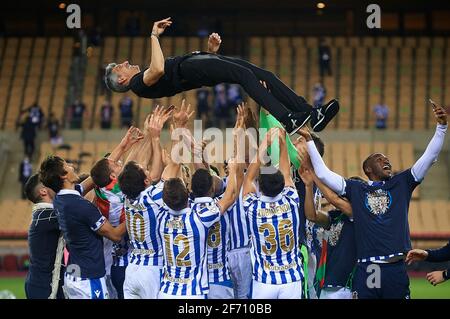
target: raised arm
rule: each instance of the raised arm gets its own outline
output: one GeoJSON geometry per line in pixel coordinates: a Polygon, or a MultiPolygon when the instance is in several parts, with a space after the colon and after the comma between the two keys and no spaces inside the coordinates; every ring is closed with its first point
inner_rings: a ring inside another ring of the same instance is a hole
{"type": "Polygon", "coordinates": [[[285,183],[285,187],[295,187],[291,174],[290,163],[290,161],[287,148],[286,137],[286,133],[283,129],[279,129],[279,140],[280,152],[279,169],[283,175],[284,177],[285,183]]]}
{"type": "Polygon", "coordinates": [[[222,198],[219,200],[217,204],[219,208],[221,214],[225,213],[231,205],[235,202],[238,195],[236,174],[237,174],[238,165],[233,157],[229,162],[229,175],[227,187],[224,193],[222,198]]]}
{"type": "Polygon", "coordinates": [[[165,28],[173,24],[170,17],[163,20],[158,21],[154,23],[151,35],[151,60],[149,68],[144,72],[143,78],[143,82],[148,86],[155,84],[164,74],[164,57],[159,41],[159,36],[164,32],[165,28]]]}
{"type": "Polygon", "coordinates": [[[316,208],[314,201],[314,179],[310,169],[306,168],[302,165],[299,170],[299,174],[305,186],[305,192],[304,207],[305,217],[309,220],[320,225],[322,227],[327,228],[330,226],[330,222],[328,213],[316,208]]]}
{"type": "Polygon", "coordinates": [[[144,134],[137,128],[133,126],[131,126],[126,133],[119,144],[114,148],[108,158],[114,162],[120,160],[124,154],[128,152],[131,148],[137,144],[144,138],[144,134]]]}
{"type": "MultiPolygon", "coordinates": [[[[115,162],[119,160],[131,147],[140,141],[144,137],[142,133],[139,129],[132,126],[129,129],[118,145],[114,149],[108,157],[111,160],[115,162]]],[[[95,184],[90,176],[81,183],[83,191],[83,195],[87,195],[95,186],[95,184]]]]}
{"type": "Polygon", "coordinates": [[[162,154],[162,150],[160,142],[160,137],[162,129],[165,123],[171,115],[174,108],[173,104],[170,108],[156,110],[152,117],[150,121],[149,130],[149,134],[151,138],[151,143],[153,155],[153,160],[151,165],[150,176],[153,182],[160,181],[162,173],[164,168],[163,163],[162,154]]]}
{"type": "Polygon", "coordinates": [[[317,149],[313,140],[310,134],[305,128],[298,131],[306,141],[308,153],[311,160],[314,171],[318,178],[326,185],[332,189],[332,190],[342,196],[345,192],[346,183],[343,177],[331,171],[325,164],[317,149]]]}
{"type": "Polygon", "coordinates": [[[217,33],[213,33],[209,36],[208,43],[208,47],[207,52],[209,53],[216,54],[220,47],[222,41],[220,35],[217,33]]]}
{"type": "Polygon", "coordinates": [[[272,135],[278,134],[278,128],[271,128],[267,133],[259,146],[257,154],[255,154],[254,158],[248,167],[247,172],[244,178],[243,185],[243,198],[248,194],[256,191],[254,184],[254,182],[259,175],[259,172],[261,164],[261,159],[267,157],[267,150],[268,146],[271,142],[272,138],[272,135]]]}
{"type": "Polygon", "coordinates": [[[180,172],[181,164],[180,160],[173,158],[175,152],[174,149],[182,146],[183,141],[182,140],[186,134],[191,134],[187,126],[189,119],[193,116],[194,112],[190,108],[190,104],[186,105],[184,98],[180,107],[173,110],[172,117],[173,124],[171,126],[171,139],[172,143],[171,154],[169,154],[170,159],[168,164],[165,168],[162,174],[162,179],[165,180],[172,178],[178,177],[180,172]],[[178,129],[178,132],[173,131],[178,129]]]}
{"type": "Polygon", "coordinates": [[[441,150],[444,143],[445,137],[446,132],[448,127],[447,122],[447,115],[444,109],[440,106],[433,106],[433,110],[437,123],[436,130],[434,135],[423,154],[415,163],[411,168],[411,172],[416,182],[422,181],[432,164],[437,161],[438,156],[441,150]]]}

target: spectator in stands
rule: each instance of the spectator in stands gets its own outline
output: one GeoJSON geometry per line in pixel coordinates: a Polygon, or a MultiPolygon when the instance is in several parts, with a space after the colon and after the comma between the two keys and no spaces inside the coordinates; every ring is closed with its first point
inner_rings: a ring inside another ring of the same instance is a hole
{"type": "Polygon", "coordinates": [[[30,158],[32,158],[34,152],[35,146],[35,140],[37,133],[36,125],[32,123],[32,119],[28,116],[27,116],[24,122],[19,125],[22,127],[21,136],[22,141],[23,139],[24,145],[24,154],[30,158]]]}
{"type": "Polygon", "coordinates": [[[71,107],[71,123],[70,127],[73,129],[81,129],[82,127],[83,117],[86,110],[86,107],[84,103],[82,103],[78,98],[71,107]]]}
{"type": "Polygon", "coordinates": [[[32,174],[32,165],[28,156],[25,156],[21,163],[20,162],[19,171],[19,183],[20,181],[22,185],[21,192],[21,198],[24,199],[26,198],[25,189],[25,184],[32,174]]]}
{"type": "MultiPolygon", "coordinates": [[[[450,261],[450,242],[445,246],[441,248],[432,250],[430,249],[426,250],[418,249],[414,249],[409,251],[406,258],[406,263],[410,264],[414,261],[442,262],[450,261]]],[[[449,279],[450,279],[450,268],[443,271],[435,271],[427,274],[426,278],[431,284],[435,286],[449,279]]]]}
{"type": "Polygon", "coordinates": [[[93,29],[93,30],[90,37],[90,43],[94,46],[101,46],[103,41],[102,32],[101,28],[98,26],[93,29]]]}
{"type": "Polygon", "coordinates": [[[320,107],[324,102],[326,94],[326,90],[324,86],[319,82],[315,84],[313,88],[313,97],[314,95],[313,102],[313,106],[316,107],[320,107]]]}
{"type": "Polygon", "coordinates": [[[104,66],[100,66],[98,72],[98,80],[99,94],[104,96],[106,92],[106,96],[105,96],[106,100],[111,100],[111,91],[107,89],[106,84],[104,80],[104,74],[106,69],[104,66]]]}
{"type": "Polygon", "coordinates": [[[201,87],[203,88],[198,89],[196,93],[197,97],[197,113],[202,122],[205,126],[206,127],[208,127],[208,121],[209,103],[208,99],[209,99],[210,90],[205,87],[201,87]]]}
{"type": "Polygon", "coordinates": [[[376,120],[375,124],[377,129],[386,129],[387,127],[387,120],[389,112],[389,110],[388,106],[383,103],[378,103],[380,104],[375,105],[373,109],[376,119],[376,120]]]}
{"type": "Polygon", "coordinates": [[[132,109],[133,105],[133,101],[127,94],[120,100],[119,105],[119,106],[121,117],[121,123],[122,127],[126,127],[127,128],[131,126],[132,125],[133,115],[133,111],[132,109]]]}
{"type": "Polygon", "coordinates": [[[65,268],[59,266],[62,262],[64,243],[57,219],[56,213],[53,207],[53,199],[55,194],[51,189],[44,186],[39,179],[39,174],[35,174],[28,179],[25,185],[25,190],[26,198],[34,204],[32,210],[32,221],[29,228],[28,237],[28,243],[30,254],[30,264],[29,269],[25,283],[25,291],[27,299],[47,299],[51,296],[53,287],[55,296],[51,298],[64,299],[62,285],[63,281],[61,279],[65,268]],[[53,270],[56,270],[59,276],[55,276],[53,281],[53,270]],[[57,252],[58,247],[61,251],[58,256],[57,252]],[[59,270],[54,267],[58,265],[59,270]]]}
{"type": "Polygon", "coordinates": [[[331,59],[331,51],[325,40],[326,39],[321,38],[320,41],[318,51],[319,55],[319,59],[320,77],[323,78],[326,72],[330,77],[332,75],[331,66],[330,67],[331,59]]]}
{"type": "Polygon", "coordinates": [[[58,120],[55,116],[53,112],[50,115],[47,125],[48,130],[49,134],[50,142],[53,147],[56,147],[63,143],[63,139],[59,132],[60,126],[60,124],[58,120]]]}
{"type": "Polygon", "coordinates": [[[37,101],[35,101],[30,107],[25,110],[26,111],[27,111],[32,123],[38,128],[40,129],[44,120],[44,114],[41,107],[39,105],[37,101]]]}
{"type": "Polygon", "coordinates": [[[214,87],[214,104],[216,127],[221,127],[222,129],[225,125],[230,115],[229,108],[229,104],[227,96],[227,90],[225,84],[221,83],[214,87]]]}
{"type": "Polygon", "coordinates": [[[227,93],[227,97],[230,104],[236,106],[242,103],[243,102],[242,91],[240,85],[232,83],[228,85],[227,93]]]}
{"type": "Polygon", "coordinates": [[[101,128],[104,129],[110,129],[111,127],[112,120],[113,116],[113,107],[110,101],[106,100],[101,107],[100,113],[101,119],[101,128]]]}

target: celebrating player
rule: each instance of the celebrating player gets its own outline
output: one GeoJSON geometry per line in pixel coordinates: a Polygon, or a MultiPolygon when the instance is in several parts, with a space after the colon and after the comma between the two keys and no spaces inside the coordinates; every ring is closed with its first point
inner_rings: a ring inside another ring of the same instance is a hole
{"type": "Polygon", "coordinates": [[[333,100],[318,108],[312,108],[303,97],[299,96],[282,82],[272,73],[241,59],[228,57],[216,54],[221,43],[220,35],[214,33],[210,35],[208,46],[208,52],[195,52],[181,56],[165,59],[159,43],[159,36],[173,23],[169,18],[154,23],[151,38],[152,55],[149,67],[141,71],[138,65],[130,65],[128,61],[119,64],[111,63],[106,67],[105,78],[106,85],[114,92],[125,92],[131,89],[138,96],[148,98],[158,98],[172,96],[181,92],[205,86],[214,86],[220,83],[233,83],[240,84],[249,95],[259,104],[265,106],[268,111],[284,124],[287,131],[291,134],[311,120],[311,125],[315,131],[321,131],[337,113],[339,109],[339,104],[337,100],[333,100]],[[266,81],[270,93],[261,85],[260,80],[266,81]]]}
{"type": "Polygon", "coordinates": [[[250,165],[244,180],[243,190],[244,210],[248,216],[252,234],[252,244],[253,282],[251,292],[251,298],[258,299],[302,299],[302,293],[303,271],[298,247],[300,230],[299,215],[299,198],[290,173],[290,164],[287,150],[285,132],[278,129],[271,129],[266,135],[259,148],[259,152],[250,165]],[[279,170],[270,174],[261,170],[268,167],[261,167],[261,158],[266,155],[268,144],[279,136],[280,154],[279,170]],[[254,183],[259,174],[259,185],[262,196],[257,196],[254,183]]]}
{"type": "Polygon", "coordinates": [[[344,178],[329,170],[318,153],[309,133],[305,130],[301,130],[300,134],[307,140],[307,146],[314,170],[320,180],[338,194],[346,196],[351,202],[355,225],[355,231],[358,263],[354,278],[354,288],[359,298],[409,298],[409,279],[407,275],[404,260],[406,254],[411,248],[409,233],[408,218],[409,203],[413,190],[420,184],[430,167],[437,159],[443,145],[447,128],[447,116],[443,108],[435,105],[433,109],[437,122],[436,131],[423,155],[418,159],[412,167],[398,174],[393,175],[392,168],[388,158],[380,153],[371,154],[363,163],[363,169],[369,180],[367,184],[359,181],[344,178]],[[379,285],[369,286],[366,280],[377,266],[380,271],[379,285]]]}

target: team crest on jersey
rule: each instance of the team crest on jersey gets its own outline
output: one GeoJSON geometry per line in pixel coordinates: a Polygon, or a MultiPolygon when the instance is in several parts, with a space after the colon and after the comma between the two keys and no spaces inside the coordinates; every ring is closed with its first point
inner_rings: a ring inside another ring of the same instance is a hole
{"type": "Polygon", "coordinates": [[[345,222],[339,221],[338,223],[331,225],[329,232],[328,241],[329,244],[334,247],[337,243],[339,240],[342,230],[344,223],[345,222]]]}
{"type": "Polygon", "coordinates": [[[366,196],[365,204],[367,208],[372,214],[377,215],[381,215],[385,214],[390,207],[392,203],[392,197],[389,191],[384,190],[380,189],[375,190],[375,191],[367,193],[366,196]]]}

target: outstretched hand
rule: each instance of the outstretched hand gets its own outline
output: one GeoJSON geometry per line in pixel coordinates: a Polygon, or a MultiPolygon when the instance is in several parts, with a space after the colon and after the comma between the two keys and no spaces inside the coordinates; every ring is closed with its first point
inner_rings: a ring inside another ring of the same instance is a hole
{"type": "Polygon", "coordinates": [[[426,259],[428,256],[428,252],[424,250],[420,249],[414,249],[409,251],[406,257],[406,263],[409,265],[413,262],[426,260],[426,259]]]}
{"type": "Polygon", "coordinates": [[[170,26],[172,24],[171,17],[168,17],[168,18],[158,21],[153,24],[152,33],[153,33],[159,36],[160,35],[165,31],[166,27],[170,26]]]}
{"type": "Polygon", "coordinates": [[[132,126],[131,126],[123,138],[121,142],[122,145],[126,147],[130,147],[139,141],[144,138],[144,135],[139,128],[132,126]]]}
{"type": "Polygon", "coordinates": [[[209,36],[208,43],[208,52],[215,53],[218,51],[222,41],[220,35],[217,33],[213,33],[209,36]]]}
{"type": "Polygon", "coordinates": [[[441,106],[434,104],[433,105],[433,111],[438,124],[445,125],[447,125],[447,114],[444,108],[441,106]]]}
{"type": "Polygon", "coordinates": [[[312,140],[312,138],[311,134],[309,130],[305,125],[304,127],[297,131],[297,133],[301,135],[306,141],[307,142],[312,140]]]}
{"type": "Polygon", "coordinates": [[[179,109],[175,109],[173,113],[173,122],[176,128],[186,127],[187,124],[189,120],[195,112],[191,110],[191,103],[186,106],[184,98],[181,105],[179,109]]]}

